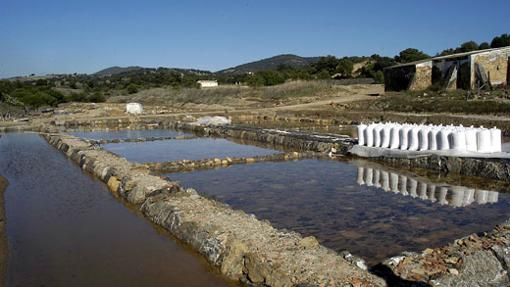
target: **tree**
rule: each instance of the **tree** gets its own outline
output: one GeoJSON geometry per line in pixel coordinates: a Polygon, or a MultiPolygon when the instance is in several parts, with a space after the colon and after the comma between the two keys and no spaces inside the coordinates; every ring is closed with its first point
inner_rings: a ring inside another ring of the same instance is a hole
{"type": "Polygon", "coordinates": [[[396,61],[402,63],[406,63],[423,60],[431,57],[418,49],[410,48],[409,48],[400,52],[398,56],[394,57],[396,61]]]}
{"type": "Polygon", "coordinates": [[[510,46],[510,34],[503,34],[499,36],[497,36],[492,40],[491,44],[491,48],[497,48],[501,47],[510,46]]]}
{"type": "Polygon", "coordinates": [[[335,72],[340,74],[345,77],[351,77],[354,65],[352,61],[346,58],[344,58],[339,60],[338,59],[338,63],[335,69],[335,72]]]}
{"type": "Polygon", "coordinates": [[[465,52],[469,52],[479,50],[479,45],[474,41],[470,41],[462,44],[461,45],[457,50],[456,48],[456,52],[462,53],[465,52]]]}
{"type": "Polygon", "coordinates": [[[479,49],[481,50],[488,49],[490,48],[490,44],[486,42],[484,42],[480,44],[479,49]]]}
{"type": "Polygon", "coordinates": [[[323,71],[327,71],[329,75],[330,76],[335,73],[338,63],[338,59],[333,56],[329,55],[325,57],[320,57],[318,61],[312,65],[314,69],[316,74],[323,73],[323,71]]]}
{"type": "Polygon", "coordinates": [[[129,94],[133,94],[138,92],[138,86],[136,84],[132,83],[130,83],[127,87],[127,91],[129,94]]]}

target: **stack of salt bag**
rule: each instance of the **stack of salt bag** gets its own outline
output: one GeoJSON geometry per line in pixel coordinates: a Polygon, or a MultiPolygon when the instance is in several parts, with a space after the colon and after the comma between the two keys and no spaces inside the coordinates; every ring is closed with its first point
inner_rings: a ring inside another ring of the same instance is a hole
{"type": "Polygon", "coordinates": [[[361,124],[357,126],[358,138],[358,144],[364,146],[371,147],[395,149],[414,151],[432,151],[436,150],[447,151],[488,153],[501,152],[501,130],[495,127],[491,129],[484,128],[483,126],[479,128],[458,126],[428,125],[390,123],[381,123],[361,124]]]}

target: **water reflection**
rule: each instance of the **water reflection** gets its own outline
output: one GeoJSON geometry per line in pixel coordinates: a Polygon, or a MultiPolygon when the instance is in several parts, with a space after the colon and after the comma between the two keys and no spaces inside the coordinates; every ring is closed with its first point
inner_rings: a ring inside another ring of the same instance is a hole
{"type": "Polygon", "coordinates": [[[317,237],[322,244],[337,251],[346,249],[367,259],[369,264],[374,264],[390,256],[396,255],[403,251],[420,251],[429,247],[438,247],[472,233],[487,231],[510,216],[510,195],[497,186],[499,193],[470,187],[474,186],[492,186],[484,189],[497,189],[493,181],[475,182],[472,178],[458,177],[449,177],[439,180],[435,178],[415,176],[373,164],[350,163],[337,161],[308,159],[291,162],[264,162],[218,169],[168,174],[169,179],[181,181],[184,187],[192,187],[202,194],[253,214],[259,218],[269,220],[275,227],[293,230],[305,236],[312,235],[317,237]],[[455,181],[455,185],[441,184],[441,180],[450,183],[455,181]],[[468,187],[459,187],[460,182],[468,187]]]}
{"type": "Polygon", "coordinates": [[[271,149],[236,143],[230,140],[213,138],[198,138],[187,140],[168,140],[144,142],[131,142],[107,144],[103,145],[104,149],[126,158],[131,161],[142,162],[157,162],[187,160],[196,160],[212,158],[239,157],[250,157],[268,155],[277,153],[278,151],[271,149]]]}
{"type": "Polygon", "coordinates": [[[192,134],[190,134],[179,131],[170,130],[164,129],[150,129],[146,130],[125,130],[103,131],[81,131],[69,132],[71,135],[85,139],[100,140],[130,139],[144,138],[157,137],[169,137],[184,136],[184,135],[188,136],[192,134]]]}
{"type": "Polygon", "coordinates": [[[465,186],[449,185],[429,182],[421,179],[391,171],[370,167],[365,167],[359,166],[357,169],[357,184],[380,189],[386,192],[391,192],[401,195],[428,201],[442,205],[446,205],[454,207],[465,207],[474,203],[479,204],[489,204],[498,202],[499,193],[495,191],[491,191],[466,187],[465,186]]]}

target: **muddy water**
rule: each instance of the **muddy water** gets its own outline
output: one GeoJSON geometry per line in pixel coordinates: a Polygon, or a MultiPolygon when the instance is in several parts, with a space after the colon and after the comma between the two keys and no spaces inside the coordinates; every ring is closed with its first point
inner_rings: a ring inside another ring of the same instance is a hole
{"type": "Polygon", "coordinates": [[[150,130],[130,130],[108,131],[80,131],[68,133],[81,138],[99,140],[103,139],[107,140],[120,139],[134,139],[138,138],[161,137],[174,137],[178,136],[191,135],[186,133],[177,131],[162,129],[154,129],[150,130]]]}
{"type": "Polygon", "coordinates": [[[105,149],[132,161],[141,162],[158,162],[184,160],[195,160],[211,158],[240,157],[252,157],[273,154],[278,152],[271,149],[235,143],[226,139],[204,138],[187,140],[168,140],[147,142],[123,143],[108,144],[101,146],[105,149]]]}
{"type": "Polygon", "coordinates": [[[8,183],[4,177],[0,176],[0,287],[5,286],[5,273],[7,262],[8,257],[7,248],[7,243],[5,231],[5,221],[4,198],[4,192],[7,187],[8,183]]]}
{"type": "Polygon", "coordinates": [[[171,239],[168,234],[156,228],[134,211],[129,209],[110,194],[104,184],[88,176],[62,154],[53,149],[39,136],[32,134],[8,134],[0,137],[0,174],[8,179],[9,185],[5,193],[8,243],[10,256],[7,273],[7,286],[227,286],[227,281],[209,270],[204,261],[171,239]]]}
{"type": "Polygon", "coordinates": [[[430,247],[437,247],[474,232],[486,231],[510,217],[510,194],[462,186],[465,181],[458,179],[459,184],[446,185],[443,180],[435,178],[415,178],[411,175],[401,174],[342,162],[323,160],[302,160],[297,162],[259,163],[248,165],[238,165],[225,168],[166,175],[171,179],[180,181],[184,186],[196,188],[200,193],[226,203],[233,207],[254,214],[259,218],[269,220],[276,227],[289,229],[305,235],[314,235],[326,246],[338,251],[346,249],[365,258],[370,265],[406,250],[417,251],[430,247]]]}

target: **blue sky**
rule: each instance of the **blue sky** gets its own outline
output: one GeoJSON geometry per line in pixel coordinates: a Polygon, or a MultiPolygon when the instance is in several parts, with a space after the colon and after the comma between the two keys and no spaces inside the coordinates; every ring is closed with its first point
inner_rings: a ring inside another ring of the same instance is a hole
{"type": "Polygon", "coordinates": [[[204,69],[213,71],[283,53],[289,53],[305,56],[333,55],[346,56],[377,54],[391,56],[408,47],[416,47],[430,54],[434,54],[446,48],[455,47],[466,40],[490,41],[494,36],[510,32],[510,21],[508,17],[510,0],[489,1],[431,0],[426,1],[400,0],[322,1],[268,1],[264,0],[168,1],[49,0],[0,0],[0,78],[18,75],[57,73],[90,73],[111,66],[182,67],[204,69]]]}

